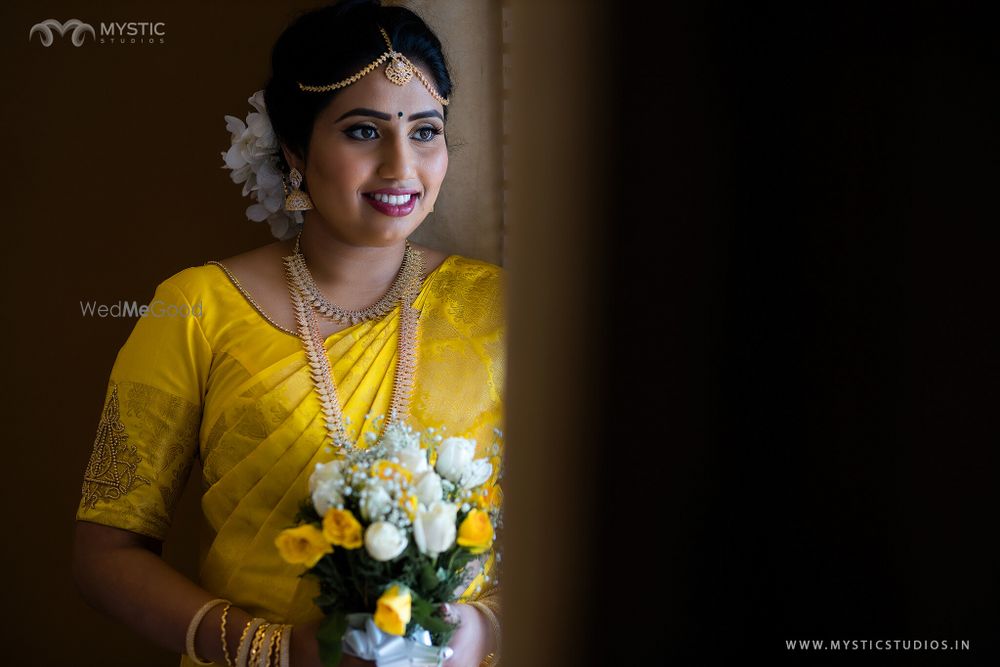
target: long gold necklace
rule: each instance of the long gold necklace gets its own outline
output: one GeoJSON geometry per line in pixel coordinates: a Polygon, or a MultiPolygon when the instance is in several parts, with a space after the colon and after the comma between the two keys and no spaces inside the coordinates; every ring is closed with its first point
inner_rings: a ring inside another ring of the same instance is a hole
{"type": "MultiPolygon", "coordinates": [[[[324,413],[328,444],[341,456],[355,446],[346,433],[343,416],[323,338],[319,331],[317,312],[322,313],[303,278],[308,273],[296,239],[295,254],[283,257],[286,276],[297,324],[298,337],[302,340],[311,369],[310,373],[324,413]]],[[[420,290],[424,266],[422,254],[406,244],[411,261],[406,271],[402,265],[394,284],[400,283],[397,300],[400,311],[397,348],[397,362],[390,402],[390,413],[383,419],[379,439],[386,427],[393,422],[406,417],[409,407],[409,400],[416,363],[415,348],[417,333],[417,313],[413,303],[420,290]]]]}

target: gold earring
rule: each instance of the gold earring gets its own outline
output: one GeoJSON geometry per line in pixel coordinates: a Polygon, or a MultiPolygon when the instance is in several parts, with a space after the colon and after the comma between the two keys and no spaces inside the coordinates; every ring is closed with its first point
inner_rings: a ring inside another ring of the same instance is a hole
{"type": "Polygon", "coordinates": [[[293,167],[290,172],[289,177],[293,189],[289,194],[288,187],[283,184],[286,196],[284,208],[288,211],[303,211],[313,209],[313,204],[308,194],[299,189],[302,182],[302,175],[297,169],[293,167]]]}

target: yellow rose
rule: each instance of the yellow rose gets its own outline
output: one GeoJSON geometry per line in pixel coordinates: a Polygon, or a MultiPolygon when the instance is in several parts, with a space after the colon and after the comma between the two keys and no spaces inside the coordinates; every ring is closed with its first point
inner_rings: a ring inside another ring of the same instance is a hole
{"type": "Polygon", "coordinates": [[[404,635],[405,629],[411,618],[411,607],[412,599],[409,591],[405,589],[401,590],[398,585],[393,585],[384,592],[377,602],[376,611],[374,615],[374,622],[378,628],[387,633],[398,636],[404,635]]]}
{"type": "Polygon", "coordinates": [[[357,549],[363,545],[363,531],[362,527],[350,510],[343,510],[336,508],[330,508],[323,519],[323,536],[330,544],[343,547],[347,549],[357,549]]]}
{"type": "Polygon", "coordinates": [[[478,509],[472,509],[459,527],[457,541],[459,545],[470,549],[471,554],[481,554],[490,547],[493,541],[493,529],[488,513],[478,509]]]}
{"type": "Polygon", "coordinates": [[[284,560],[293,564],[303,564],[311,568],[325,555],[333,552],[333,547],[325,538],[322,532],[312,524],[304,524],[297,527],[283,530],[275,540],[275,544],[284,560]]]}

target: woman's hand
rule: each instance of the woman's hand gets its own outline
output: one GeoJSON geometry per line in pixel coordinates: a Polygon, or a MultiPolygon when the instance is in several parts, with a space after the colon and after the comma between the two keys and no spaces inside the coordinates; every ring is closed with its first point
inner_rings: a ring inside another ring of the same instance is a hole
{"type": "Polygon", "coordinates": [[[459,626],[448,645],[454,649],[454,655],[444,663],[447,667],[478,667],[488,652],[488,648],[490,644],[492,629],[484,615],[474,606],[462,603],[451,603],[447,605],[451,613],[445,616],[454,623],[457,617],[459,626]]]}
{"type": "MultiPolygon", "coordinates": [[[[478,667],[489,650],[492,628],[482,613],[472,605],[460,603],[450,603],[445,616],[448,620],[459,625],[448,645],[454,650],[453,656],[444,663],[448,667],[478,667]]],[[[315,621],[297,625],[293,628],[290,661],[292,667],[321,667],[316,636],[320,621],[315,621]]],[[[373,667],[376,663],[345,654],[337,667],[373,667]]]]}

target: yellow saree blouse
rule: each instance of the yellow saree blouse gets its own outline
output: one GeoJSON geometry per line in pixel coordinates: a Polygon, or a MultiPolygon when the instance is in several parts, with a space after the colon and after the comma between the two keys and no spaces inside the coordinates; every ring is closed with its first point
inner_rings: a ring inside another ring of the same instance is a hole
{"type": "MultiPolygon", "coordinates": [[[[224,266],[211,262],[182,270],[159,284],[146,316],[141,316],[113,364],[92,454],[85,473],[77,518],[165,539],[175,507],[197,456],[202,466],[202,531],[199,555],[200,586],[248,612],[271,621],[296,624],[321,618],[312,600],[319,590],[313,577],[298,577],[303,568],[283,562],[273,541],[281,530],[292,525],[299,504],[308,494],[308,479],[316,464],[335,457],[324,449],[325,426],[303,347],[295,332],[273,323],[224,266]]],[[[502,420],[505,354],[502,268],[452,254],[426,277],[414,305],[419,310],[417,356],[409,420],[417,430],[432,427],[477,440],[477,457],[492,458],[495,484],[503,453],[502,420]]],[[[394,377],[399,307],[383,318],[353,325],[324,339],[343,412],[361,445],[375,418],[388,410],[394,377]]],[[[472,600],[496,591],[495,554],[490,552],[485,571],[470,582],[461,600],[472,600]]]]}

